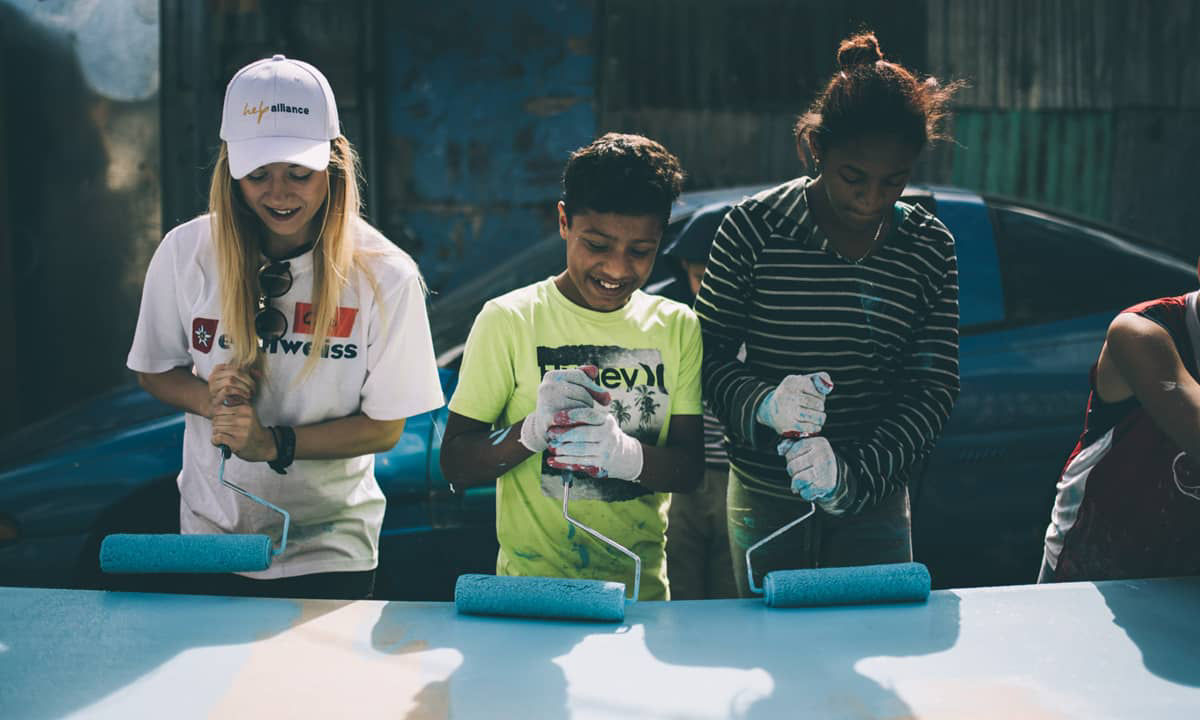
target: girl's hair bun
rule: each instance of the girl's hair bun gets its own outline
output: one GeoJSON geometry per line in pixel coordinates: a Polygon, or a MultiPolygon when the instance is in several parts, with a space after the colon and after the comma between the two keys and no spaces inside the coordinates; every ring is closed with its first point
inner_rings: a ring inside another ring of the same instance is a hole
{"type": "Polygon", "coordinates": [[[877,39],[874,33],[867,32],[855,35],[842,41],[837,52],[837,60],[839,67],[843,70],[852,70],[854,67],[872,65],[884,58],[877,39]]]}

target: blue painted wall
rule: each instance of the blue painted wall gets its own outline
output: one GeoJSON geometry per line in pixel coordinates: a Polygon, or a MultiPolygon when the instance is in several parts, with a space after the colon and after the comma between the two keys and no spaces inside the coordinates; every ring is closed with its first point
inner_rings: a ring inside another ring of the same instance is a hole
{"type": "Polygon", "coordinates": [[[569,152],[595,137],[595,64],[593,41],[596,8],[589,0],[514,0],[498,3],[451,0],[437,4],[389,3],[383,8],[384,117],[381,177],[385,185],[381,203],[371,215],[414,253],[432,289],[445,291],[471,278],[497,261],[554,230],[554,213],[562,167],[569,152]],[[410,236],[406,241],[400,228],[406,228],[410,236]]]}

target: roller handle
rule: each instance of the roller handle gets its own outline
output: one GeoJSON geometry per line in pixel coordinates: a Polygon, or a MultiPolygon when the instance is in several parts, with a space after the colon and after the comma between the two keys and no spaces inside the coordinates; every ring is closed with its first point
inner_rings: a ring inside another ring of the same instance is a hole
{"type": "Polygon", "coordinates": [[[290,524],[290,513],[278,506],[246,490],[225,478],[225,462],[231,457],[232,452],[228,445],[220,443],[219,448],[221,456],[218,474],[218,479],[220,484],[255,502],[263,505],[279,513],[283,518],[283,523],[279,548],[274,548],[271,552],[272,556],[283,554],[286,548],[290,524]]]}
{"type": "MultiPolygon", "coordinates": [[[[223,460],[227,460],[230,459],[232,455],[232,449],[226,444],[223,443],[219,445],[223,460]]],[[[230,407],[240,404],[240,397],[238,402],[231,402],[231,397],[226,397],[222,402],[223,406],[230,407]]]]}

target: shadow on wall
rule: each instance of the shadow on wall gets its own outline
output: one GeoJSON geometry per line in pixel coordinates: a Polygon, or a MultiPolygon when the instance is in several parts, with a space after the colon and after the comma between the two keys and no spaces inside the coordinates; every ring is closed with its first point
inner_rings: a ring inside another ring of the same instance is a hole
{"type": "Polygon", "coordinates": [[[10,254],[13,284],[0,290],[14,309],[14,342],[0,352],[13,352],[17,381],[3,390],[18,406],[14,422],[28,424],[125,381],[124,362],[136,319],[144,269],[160,237],[157,3],[124,0],[108,3],[35,3],[0,0],[0,62],[5,68],[2,79],[4,166],[10,247],[0,249],[10,254]]]}

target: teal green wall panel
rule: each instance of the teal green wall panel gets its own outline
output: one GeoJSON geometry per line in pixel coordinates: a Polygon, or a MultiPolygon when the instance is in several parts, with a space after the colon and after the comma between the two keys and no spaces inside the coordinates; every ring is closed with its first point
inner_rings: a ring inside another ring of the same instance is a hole
{"type": "Polygon", "coordinates": [[[1109,201],[1113,162],[1112,152],[1115,121],[1110,111],[959,110],[955,119],[954,130],[956,142],[941,151],[950,153],[949,175],[930,179],[990,194],[1009,196],[1059,208],[1100,220],[1109,220],[1109,201]]]}

